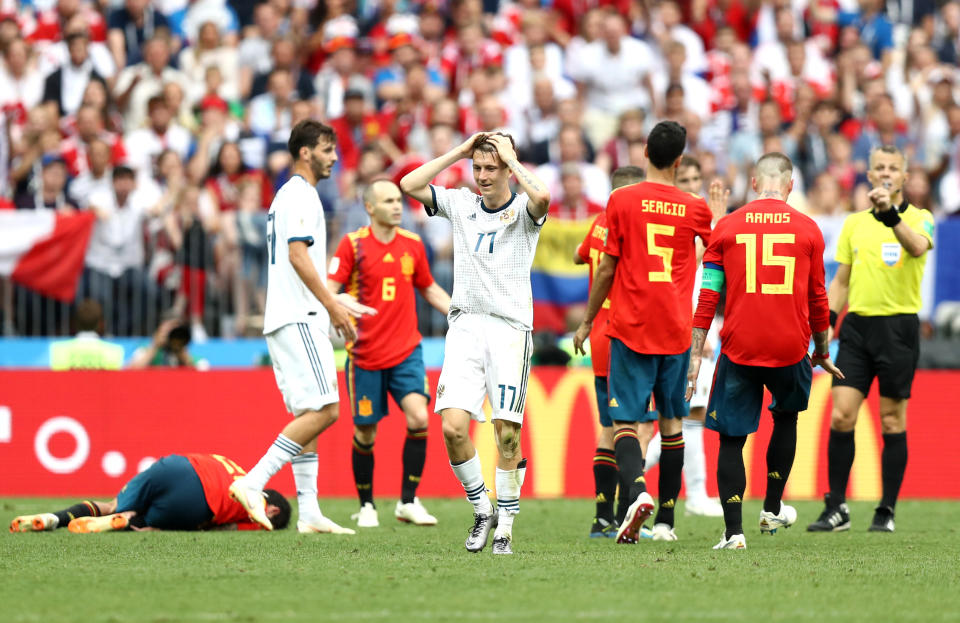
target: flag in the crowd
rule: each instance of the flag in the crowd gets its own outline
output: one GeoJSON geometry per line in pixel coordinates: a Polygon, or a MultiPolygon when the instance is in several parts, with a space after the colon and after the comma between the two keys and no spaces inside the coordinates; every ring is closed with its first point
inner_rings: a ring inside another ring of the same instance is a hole
{"type": "Polygon", "coordinates": [[[548,219],[541,232],[531,272],[531,280],[534,309],[534,329],[547,330],[562,334],[568,331],[568,324],[579,322],[580,318],[567,318],[572,308],[582,306],[586,303],[589,292],[589,275],[587,266],[574,264],[573,259],[576,250],[585,237],[593,218],[577,220],[548,219]]]}
{"type": "Polygon", "coordinates": [[[40,294],[66,302],[73,301],[84,264],[84,259],[96,216],[91,212],[62,213],[49,210],[17,210],[13,211],[0,211],[0,276],[9,276],[15,282],[40,294]]]}

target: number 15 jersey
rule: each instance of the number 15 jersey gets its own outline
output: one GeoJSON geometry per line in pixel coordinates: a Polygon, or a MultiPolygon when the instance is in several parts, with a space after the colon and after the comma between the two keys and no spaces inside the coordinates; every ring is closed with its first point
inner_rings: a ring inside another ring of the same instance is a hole
{"type": "Polygon", "coordinates": [[[530,272],[543,220],[536,222],[527,210],[528,198],[526,193],[514,194],[506,204],[492,210],[483,204],[481,196],[466,188],[448,189],[431,185],[433,208],[428,208],[428,214],[443,216],[451,221],[454,241],[454,286],[451,298],[450,316],[451,321],[460,313],[484,314],[501,317],[517,329],[532,331],[533,307],[530,272]]]}
{"type": "Polygon", "coordinates": [[[683,353],[690,348],[692,327],[692,296],[696,271],[695,237],[700,237],[707,245],[710,236],[712,215],[705,201],[701,198],[668,185],[651,182],[642,182],[617,189],[610,196],[606,212],[608,231],[604,252],[619,259],[610,296],[612,303],[607,334],[619,340],[636,353],[652,355],[670,355],[683,353]]]}
{"type": "MultiPolygon", "coordinates": [[[[726,299],[721,337],[722,351],[733,363],[752,366],[783,367],[797,364],[807,353],[812,330],[823,331],[829,326],[829,310],[824,281],[824,240],[816,222],[777,199],[760,199],[749,203],[719,221],[703,260],[705,270],[722,270],[726,286],[726,299]]],[[[699,312],[696,324],[702,324],[699,312]]]]}

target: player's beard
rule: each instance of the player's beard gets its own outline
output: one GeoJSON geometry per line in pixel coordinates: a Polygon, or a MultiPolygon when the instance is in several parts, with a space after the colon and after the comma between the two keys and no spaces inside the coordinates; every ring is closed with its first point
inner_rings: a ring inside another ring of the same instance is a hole
{"type": "Polygon", "coordinates": [[[311,162],[311,167],[315,177],[319,180],[328,178],[329,176],[330,169],[318,160],[314,158],[311,162]]]}

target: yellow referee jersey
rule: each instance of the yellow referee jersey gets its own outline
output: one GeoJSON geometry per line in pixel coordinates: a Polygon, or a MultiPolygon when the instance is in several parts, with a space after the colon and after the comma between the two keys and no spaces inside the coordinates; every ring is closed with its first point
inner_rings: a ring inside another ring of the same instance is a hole
{"type": "MultiPolygon", "coordinates": [[[[835,261],[851,266],[848,301],[849,311],[864,316],[881,316],[918,313],[921,307],[921,284],[927,253],[915,258],[902,247],[891,228],[876,220],[869,210],[852,214],[846,218],[838,241],[835,261]]],[[[932,249],[933,243],[934,221],[931,212],[910,205],[900,214],[902,220],[913,230],[929,240],[932,249]]]]}

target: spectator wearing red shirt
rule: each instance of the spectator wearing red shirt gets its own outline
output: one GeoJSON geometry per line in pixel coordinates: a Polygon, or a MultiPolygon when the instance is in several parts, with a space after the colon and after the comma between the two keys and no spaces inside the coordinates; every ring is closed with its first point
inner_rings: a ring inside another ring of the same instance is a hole
{"type": "Polygon", "coordinates": [[[586,314],[574,337],[574,349],[581,351],[599,309],[613,286],[607,334],[610,338],[609,411],[616,428],[614,450],[624,481],[630,483],[629,491],[622,492],[631,502],[617,536],[617,543],[636,543],[642,523],[653,514],[654,505],[643,478],[643,458],[637,434],[637,423],[657,418],[656,412],[647,412],[651,394],[656,398],[662,443],[659,483],[660,503],[652,534],[655,540],[677,540],[673,530],[675,503],[680,490],[684,448],[681,423],[688,410],[682,394],[689,356],[693,289],[696,270],[695,237],[708,243],[712,215],[704,199],[678,190],[673,183],[686,143],[686,131],[676,122],[661,122],[651,131],[647,141],[647,181],[622,188],[612,194],[607,205],[608,233],[602,261],[594,276],[586,314]]]}
{"type": "Polygon", "coordinates": [[[720,356],[717,362],[706,427],[719,432],[718,485],[727,530],[715,549],[746,549],[742,523],[742,503],[746,482],[742,451],[748,436],[757,430],[762,408],[763,388],[769,389],[774,399],[770,408],[775,424],[767,452],[767,489],[760,521],[761,533],[773,533],[796,522],[796,510],[780,502],[795,456],[798,412],[806,410],[812,379],[811,362],[840,378],[844,375],[830,362],[828,349],[829,309],[824,280],[824,240],[815,222],[790,207],[785,201],[793,187],[793,164],[781,153],[767,153],[757,162],[752,185],[759,198],[720,220],[704,257],[704,278],[694,323],[688,378],[687,398],[691,396],[699,371],[702,348],[720,297],[721,286],[727,283],[720,356]],[[815,340],[815,355],[807,356],[812,332],[815,340]]]}
{"type": "MultiPolygon", "coordinates": [[[[606,298],[603,302],[594,320],[594,324],[590,333],[591,359],[594,375],[599,419],[601,426],[593,462],[596,502],[596,513],[590,532],[592,538],[605,537],[614,538],[618,527],[613,511],[613,501],[615,497],[619,476],[614,449],[614,431],[608,408],[608,387],[609,339],[606,334],[606,328],[610,299],[606,298]]],[[[589,282],[592,289],[594,276],[604,252],[608,232],[606,214],[601,211],[593,221],[584,240],[578,247],[574,257],[574,264],[587,264],[589,268],[589,282]]],[[[613,190],[624,186],[641,182],[644,178],[643,170],[638,167],[627,166],[615,170],[611,178],[613,190]]],[[[621,496],[620,507],[626,514],[625,496],[621,496]]],[[[620,482],[621,490],[627,490],[629,483],[620,482]]]]}
{"type": "Polygon", "coordinates": [[[353,472],[361,507],[357,517],[359,528],[376,527],[379,523],[373,500],[373,447],[378,424],[388,413],[388,392],[403,411],[407,422],[407,435],[403,451],[402,493],[394,514],[399,520],[421,525],[435,525],[437,519],[430,515],[415,496],[426,458],[429,395],[417,322],[415,290],[436,309],[445,314],[449,312],[450,296],[433,281],[424,245],[418,236],[399,227],[403,214],[402,194],[396,184],[385,179],[370,184],[364,192],[364,205],[372,224],[347,235],[341,240],[330,266],[327,286],[336,293],[345,285],[347,293],[364,305],[375,309],[378,313],[357,319],[357,340],[348,346],[347,381],[354,421],[353,472]]]}
{"type": "Polygon", "coordinates": [[[344,95],[344,115],[329,122],[336,132],[339,163],[344,171],[354,171],[358,164],[361,151],[365,145],[376,141],[382,134],[384,129],[378,114],[367,109],[363,91],[348,89],[344,95]]]}
{"type": "Polygon", "coordinates": [[[76,120],[76,134],[68,137],[62,141],[60,152],[61,156],[67,164],[70,176],[75,177],[89,170],[89,149],[92,142],[99,139],[108,144],[111,149],[111,164],[115,166],[126,161],[127,156],[123,141],[118,135],[104,130],[102,114],[92,106],[84,105],[77,111],[76,120]]]}
{"type": "MultiPolygon", "coordinates": [[[[227,457],[216,454],[172,454],[162,458],[127,482],[116,497],[108,501],[83,501],[60,511],[17,517],[10,523],[10,532],[46,531],[66,527],[73,533],[95,533],[119,530],[189,530],[233,528],[239,530],[257,530],[261,527],[249,519],[243,507],[229,496],[228,486],[245,472],[239,465],[227,457]]],[[[274,529],[283,529],[288,525],[291,511],[289,502],[277,491],[268,489],[263,492],[266,499],[266,513],[274,529]]]]}
{"type": "Polygon", "coordinates": [[[445,45],[441,53],[441,70],[445,76],[450,89],[450,93],[455,96],[467,85],[469,75],[476,69],[494,65],[502,65],[502,52],[500,46],[495,42],[485,37],[484,31],[480,22],[463,24],[457,32],[456,40],[445,45]]]}

